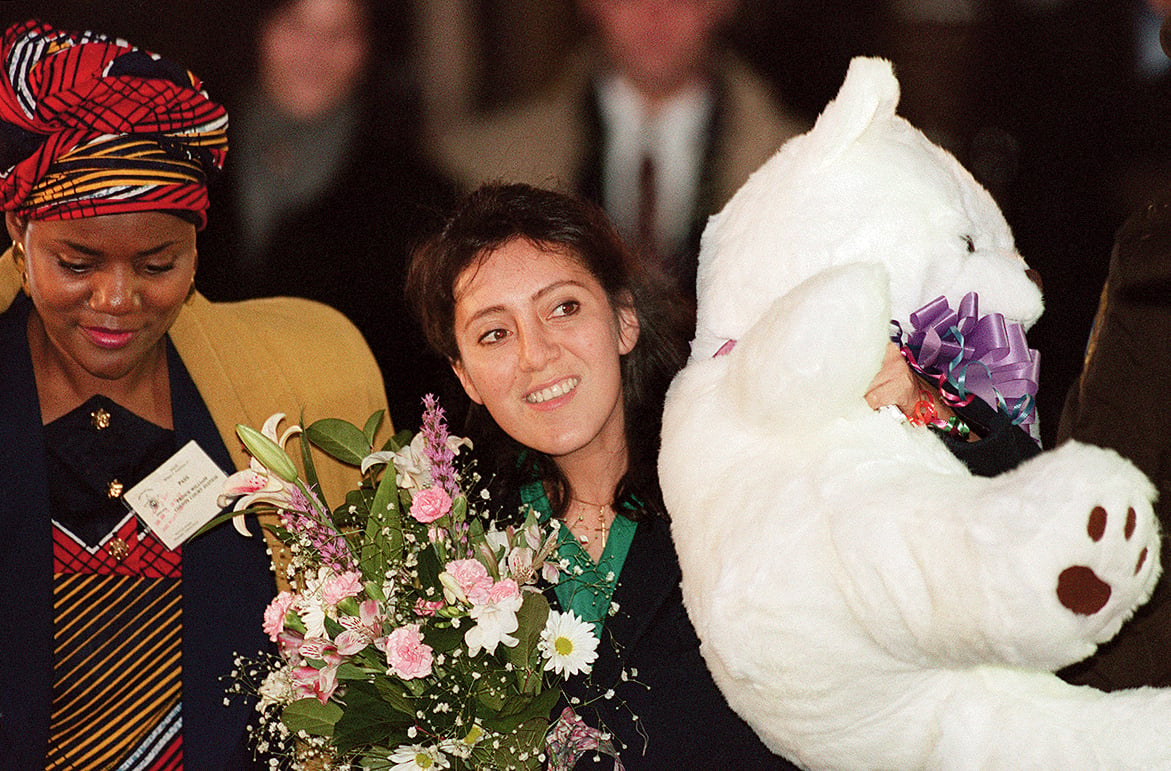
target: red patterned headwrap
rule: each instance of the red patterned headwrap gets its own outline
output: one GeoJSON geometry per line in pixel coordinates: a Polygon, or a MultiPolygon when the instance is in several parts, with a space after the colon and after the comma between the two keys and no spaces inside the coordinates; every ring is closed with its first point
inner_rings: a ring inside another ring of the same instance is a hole
{"type": "Polygon", "coordinates": [[[207,173],[221,169],[227,150],[227,112],[208,98],[199,79],[187,70],[122,41],[92,32],[69,33],[32,20],[9,27],[0,46],[0,210],[19,212],[33,219],[69,219],[141,211],[168,211],[190,217],[201,230],[206,223],[207,173]]]}

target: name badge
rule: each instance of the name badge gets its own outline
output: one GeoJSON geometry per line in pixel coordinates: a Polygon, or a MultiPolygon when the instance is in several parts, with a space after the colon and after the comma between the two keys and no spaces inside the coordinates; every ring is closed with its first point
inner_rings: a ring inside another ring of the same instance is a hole
{"type": "Polygon", "coordinates": [[[154,471],[124,494],[123,499],[131,509],[169,549],[175,549],[207,522],[221,512],[217,499],[228,477],[193,439],[154,471]]]}

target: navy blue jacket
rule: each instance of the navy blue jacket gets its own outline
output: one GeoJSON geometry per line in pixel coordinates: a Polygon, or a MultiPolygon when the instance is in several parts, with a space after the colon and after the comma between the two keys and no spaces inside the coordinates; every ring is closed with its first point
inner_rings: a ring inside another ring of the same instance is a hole
{"type": "MultiPolygon", "coordinates": [[[[21,297],[0,319],[0,492],[0,632],[0,765],[13,770],[43,769],[48,740],[52,671],[52,541],[41,417],[25,330],[29,303],[21,297]]],[[[261,628],[262,612],[276,590],[262,540],[240,536],[227,525],[182,546],[183,599],[183,750],[185,768],[211,771],[254,767],[243,734],[252,709],[235,696],[231,708],[223,704],[235,653],[253,656],[270,645],[261,628]]],[[[225,446],[204,404],[173,347],[168,346],[176,450],[192,438],[229,474],[233,468],[225,446]]]]}

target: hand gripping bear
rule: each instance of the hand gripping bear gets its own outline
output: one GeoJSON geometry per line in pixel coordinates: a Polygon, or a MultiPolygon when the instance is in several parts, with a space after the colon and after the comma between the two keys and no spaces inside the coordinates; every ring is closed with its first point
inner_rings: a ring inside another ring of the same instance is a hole
{"type": "Polygon", "coordinates": [[[882,360],[894,320],[908,331],[914,311],[941,296],[954,308],[975,291],[981,309],[1028,327],[1042,313],[1041,297],[992,198],[954,159],[895,113],[899,88],[888,61],[857,58],[836,98],[809,132],[786,143],[708,224],[700,252],[698,326],[690,361],[671,386],[664,415],[660,475],[682,569],[685,601],[709,666],[727,699],[773,750],[810,769],[1171,768],[1171,693],[1156,688],[1107,693],[1063,683],[1051,672],[1091,654],[1149,597],[1160,570],[1152,485],[1130,463],[1110,451],[1071,442],[993,478],[974,477],[930,430],[865,404],[864,395],[882,360]]]}

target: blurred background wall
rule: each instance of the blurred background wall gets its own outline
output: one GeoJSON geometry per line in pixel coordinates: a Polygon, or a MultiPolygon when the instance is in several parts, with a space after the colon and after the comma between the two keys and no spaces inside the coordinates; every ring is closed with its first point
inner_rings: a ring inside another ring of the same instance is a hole
{"type": "MultiPolygon", "coordinates": [[[[811,119],[836,91],[852,55],[884,55],[895,62],[903,90],[902,113],[959,157],[995,195],[1013,227],[1022,253],[1044,277],[1048,310],[1030,338],[1042,354],[1042,436],[1051,437],[1066,388],[1077,373],[1108,262],[1113,233],[1127,213],[1140,206],[1171,175],[1166,58],[1158,48],[1158,26],[1168,4],[1163,0],[822,0],[744,0],[728,35],[730,44],[767,79],[785,105],[811,119]]],[[[376,56],[384,74],[375,87],[392,91],[401,130],[415,132],[424,148],[434,127],[509,105],[539,92],[586,30],[572,0],[384,0],[376,56]]],[[[120,36],[179,61],[202,76],[213,95],[236,93],[251,71],[249,34],[255,27],[256,4],[234,0],[8,0],[0,4],[0,19],[7,24],[33,15],[61,27],[97,29],[120,36]]]]}

